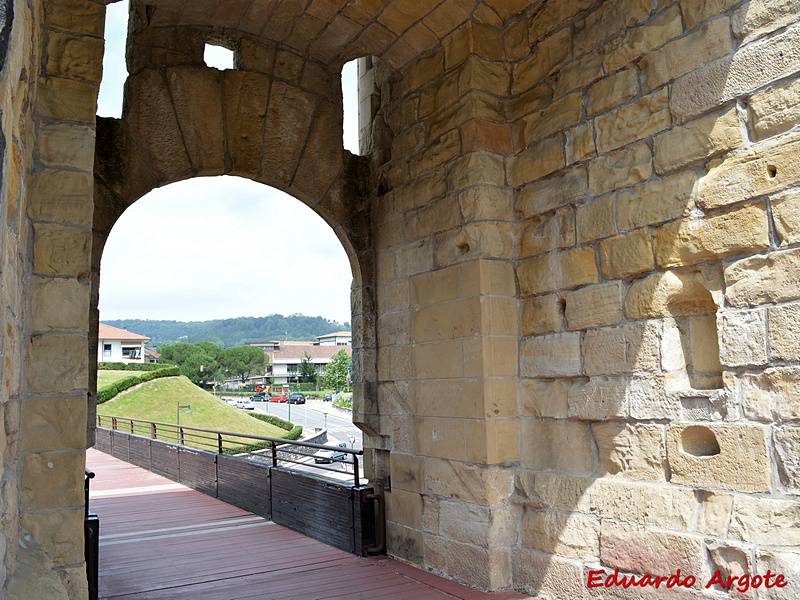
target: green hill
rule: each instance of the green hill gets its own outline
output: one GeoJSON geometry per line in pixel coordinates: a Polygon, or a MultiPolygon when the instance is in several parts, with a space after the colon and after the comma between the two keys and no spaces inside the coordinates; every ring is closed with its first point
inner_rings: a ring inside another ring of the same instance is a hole
{"type": "Polygon", "coordinates": [[[228,404],[191,383],[185,376],[179,376],[152,380],[123,392],[108,402],[98,405],[97,410],[100,415],[116,416],[174,424],[176,420],[178,405],[191,405],[192,413],[182,410],[180,414],[180,425],[270,437],[279,437],[287,432],[275,426],[252,417],[249,413],[228,404]]]}
{"type": "Polygon", "coordinates": [[[225,347],[241,345],[245,342],[254,341],[283,339],[296,340],[312,340],[316,337],[343,330],[349,330],[351,326],[347,322],[343,324],[320,317],[312,317],[296,314],[286,316],[275,314],[264,317],[242,317],[218,320],[187,322],[163,320],[141,320],[137,319],[109,320],[103,319],[103,323],[149,337],[151,346],[180,341],[191,343],[202,341],[209,341],[225,347]]]}

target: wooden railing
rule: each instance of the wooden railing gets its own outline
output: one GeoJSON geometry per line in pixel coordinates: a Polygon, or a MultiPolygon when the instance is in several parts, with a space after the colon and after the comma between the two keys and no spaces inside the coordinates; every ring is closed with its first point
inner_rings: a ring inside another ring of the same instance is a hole
{"type": "Polygon", "coordinates": [[[161,422],[98,414],[97,419],[97,426],[115,431],[120,431],[157,440],[226,455],[253,455],[262,459],[269,458],[273,467],[278,467],[279,463],[302,465],[339,473],[341,468],[333,468],[315,462],[307,463],[297,458],[313,457],[315,451],[323,450],[340,452],[351,457],[342,459],[331,459],[331,463],[347,466],[353,465],[353,480],[356,487],[361,486],[360,477],[359,456],[363,456],[363,451],[341,447],[335,447],[322,444],[218,430],[200,428],[161,422]],[[288,446],[293,447],[291,452],[284,450],[288,446]],[[312,452],[304,452],[305,448],[312,452]]]}

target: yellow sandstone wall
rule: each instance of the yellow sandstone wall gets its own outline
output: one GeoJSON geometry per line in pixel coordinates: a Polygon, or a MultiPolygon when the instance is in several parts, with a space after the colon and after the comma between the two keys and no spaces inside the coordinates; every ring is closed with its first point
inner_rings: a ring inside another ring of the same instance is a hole
{"type": "MultiPolygon", "coordinates": [[[[697,577],[697,592],[713,574],[784,572],[791,586],[759,594],[788,599],[800,593],[800,489],[797,381],[800,350],[796,321],[800,288],[796,260],[800,125],[800,12],[792,2],[669,2],[545,2],[532,8],[496,2],[445,38],[442,45],[394,79],[374,76],[381,90],[383,116],[393,134],[390,159],[380,170],[388,192],[376,199],[381,416],[391,443],[390,548],[400,556],[484,587],[510,586],[554,598],[601,597],[611,591],[585,588],[589,569],[670,575],[678,568],[697,577]]],[[[646,592],[615,590],[614,597],[646,598],[646,592]]]]}

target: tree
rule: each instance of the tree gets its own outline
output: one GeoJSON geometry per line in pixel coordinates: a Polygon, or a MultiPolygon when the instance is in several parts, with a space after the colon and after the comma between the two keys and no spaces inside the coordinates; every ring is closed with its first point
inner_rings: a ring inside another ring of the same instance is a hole
{"type": "Polygon", "coordinates": [[[327,388],[332,388],[336,390],[341,390],[347,387],[347,382],[349,371],[349,367],[351,363],[351,357],[344,348],[332,356],[332,361],[326,367],[323,377],[323,386],[327,388]]]}
{"type": "Polygon", "coordinates": [[[183,374],[197,385],[214,381],[219,365],[215,359],[211,356],[202,352],[198,352],[189,356],[180,367],[183,374]]]}
{"type": "Polygon", "coordinates": [[[318,375],[317,371],[308,354],[305,354],[299,365],[298,373],[300,383],[316,383],[318,375]]]}
{"type": "Polygon", "coordinates": [[[242,383],[246,383],[251,374],[256,372],[263,373],[268,363],[267,357],[264,351],[260,348],[252,346],[235,346],[223,350],[220,355],[220,362],[222,367],[227,369],[228,373],[240,378],[242,383]]]}

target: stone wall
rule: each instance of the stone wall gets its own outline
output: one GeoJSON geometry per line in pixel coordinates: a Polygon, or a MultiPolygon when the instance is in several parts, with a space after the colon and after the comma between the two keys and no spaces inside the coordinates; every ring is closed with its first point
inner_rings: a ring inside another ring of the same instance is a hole
{"type": "Polygon", "coordinates": [[[521,11],[483,10],[399,76],[374,77],[381,89],[382,113],[392,132],[391,158],[380,169],[388,191],[376,199],[379,330],[379,392],[383,430],[391,441],[390,548],[400,556],[484,587],[512,587],[555,598],[596,597],[585,585],[589,569],[668,575],[679,568],[704,584],[717,569],[724,574],[784,572],[792,585],[758,597],[791,598],[800,590],[797,403],[798,343],[794,316],[800,294],[795,262],[798,135],[799,13],[790,2],[583,2],[545,2],[521,11]]]}

